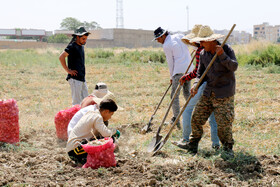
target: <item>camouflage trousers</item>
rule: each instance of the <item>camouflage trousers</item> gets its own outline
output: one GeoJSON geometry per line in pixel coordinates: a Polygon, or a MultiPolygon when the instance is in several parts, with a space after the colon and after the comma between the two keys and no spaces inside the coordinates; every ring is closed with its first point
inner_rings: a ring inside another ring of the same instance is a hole
{"type": "Polygon", "coordinates": [[[223,98],[216,98],[214,92],[212,92],[210,97],[202,96],[198,102],[193,112],[191,124],[192,128],[192,133],[190,141],[190,144],[198,145],[198,143],[201,138],[203,134],[203,126],[213,111],[217,124],[218,132],[218,136],[220,140],[224,147],[232,149],[234,142],[232,135],[232,125],[234,118],[234,96],[223,98]]]}

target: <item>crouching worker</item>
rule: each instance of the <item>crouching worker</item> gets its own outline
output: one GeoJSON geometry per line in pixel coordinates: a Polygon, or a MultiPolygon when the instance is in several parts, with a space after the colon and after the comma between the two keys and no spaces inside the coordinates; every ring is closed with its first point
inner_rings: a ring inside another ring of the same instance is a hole
{"type": "Polygon", "coordinates": [[[108,121],[114,113],[118,108],[115,102],[111,99],[105,99],[100,102],[99,109],[89,111],[79,120],[77,124],[70,133],[66,147],[66,150],[70,158],[77,164],[85,164],[87,160],[87,154],[82,147],[81,144],[86,144],[90,140],[94,139],[94,136],[98,138],[109,137],[113,137],[119,138],[120,134],[119,130],[112,129],[108,129],[104,123],[104,121],[108,121]]]}

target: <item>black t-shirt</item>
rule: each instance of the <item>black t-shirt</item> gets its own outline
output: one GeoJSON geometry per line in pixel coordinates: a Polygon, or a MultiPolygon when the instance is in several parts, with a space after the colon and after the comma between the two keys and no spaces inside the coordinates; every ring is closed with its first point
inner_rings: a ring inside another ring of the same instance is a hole
{"type": "Polygon", "coordinates": [[[71,78],[84,82],[85,82],[85,62],[84,51],[84,47],[79,45],[75,42],[74,42],[70,44],[65,48],[65,52],[66,52],[69,54],[68,59],[68,68],[72,70],[76,70],[78,72],[77,75],[78,76],[71,76],[69,73],[66,79],[67,80],[71,78]]]}

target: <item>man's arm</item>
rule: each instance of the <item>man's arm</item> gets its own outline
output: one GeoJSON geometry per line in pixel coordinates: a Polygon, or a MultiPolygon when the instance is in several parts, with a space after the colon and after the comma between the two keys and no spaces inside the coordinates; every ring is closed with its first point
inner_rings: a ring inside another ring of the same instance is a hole
{"type": "Polygon", "coordinates": [[[237,70],[238,64],[237,60],[236,59],[235,53],[234,52],[230,47],[226,46],[227,48],[226,47],[226,52],[224,51],[222,47],[218,45],[216,48],[216,51],[220,60],[221,64],[227,68],[228,70],[233,71],[233,72],[237,70]]]}
{"type": "Polygon", "coordinates": [[[168,46],[169,47],[165,47],[164,50],[166,58],[167,63],[169,68],[170,76],[170,80],[172,80],[172,76],[174,68],[174,61],[172,49],[168,46]]]}
{"type": "Polygon", "coordinates": [[[69,55],[67,52],[64,51],[60,54],[59,59],[60,61],[62,66],[66,72],[72,76],[77,76],[77,72],[78,73],[76,70],[72,70],[67,67],[66,62],[66,57],[70,56],[69,55]]]}
{"type": "Polygon", "coordinates": [[[104,137],[109,137],[113,136],[116,132],[115,128],[114,130],[113,128],[112,130],[106,127],[103,121],[102,117],[98,118],[95,121],[94,125],[96,130],[104,137]]]}
{"type": "Polygon", "coordinates": [[[96,104],[93,100],[93,96],[90,95],[86,97],[82,100],[81,104],[81,108],[87,107],[87,106],[96,104]]]}

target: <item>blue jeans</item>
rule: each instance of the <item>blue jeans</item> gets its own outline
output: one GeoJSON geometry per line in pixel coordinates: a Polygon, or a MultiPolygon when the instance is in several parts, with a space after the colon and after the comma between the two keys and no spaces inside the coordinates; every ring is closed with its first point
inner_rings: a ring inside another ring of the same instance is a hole
{"type": "MultiPolygon", "coordinates": [[[[205,81],[199,88],[197,94],[193,97],[190,100],[182,115],[183,115],[183,139],[187,141],[189,141],[189,137],[192,131],[191,126],[191,120],[192,112],[195,106],[202,95],[207,83],[205,81]]],[[[219,140],[219,138],[217,132],[217,124],[214,115],[214,113],[212,113],[209,118],[209,122],[211,129],[211,136],[212,146],[220,145],[219,140]]]]}

